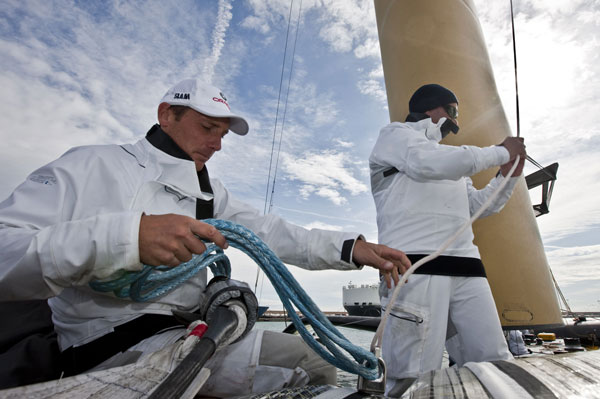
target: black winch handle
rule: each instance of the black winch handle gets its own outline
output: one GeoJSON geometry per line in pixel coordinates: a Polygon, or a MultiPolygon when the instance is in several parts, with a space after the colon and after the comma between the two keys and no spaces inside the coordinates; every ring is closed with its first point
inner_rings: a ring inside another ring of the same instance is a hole
{"type": "Polygon", "coordinates": [[[224,306],[219,306],[215,312],[212,322],[198,343],[165,380],[155,389],[149,397],[149,399],[180,398],[198,374],[206,362],[214,353],[221,342],[225,342],[236,328],[238,324],[238,318],[235,312],[224,306]]]}

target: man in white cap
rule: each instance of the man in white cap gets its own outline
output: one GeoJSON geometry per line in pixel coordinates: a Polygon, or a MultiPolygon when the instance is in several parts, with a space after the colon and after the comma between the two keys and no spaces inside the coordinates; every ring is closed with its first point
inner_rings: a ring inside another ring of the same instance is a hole
{"type": "MultiPolygon", "coordinates": [[[[435,252],[467,222],[505,178],[518,154],[521,160],[513,175],[521,175],[526,153],[522,138],[508,137],[500,145],[485,147],[444,145],[439,143],[448,133],[458,133],[458,99],[451,90],[437,84],[427,84],[417,89],[409,101],[409,114],[405,122],[394,122],[382,128],[370,157],[371,187],[376,206],[379,242],[405,251],[413,263],[435,252]],[[470,176],[489,168],[500,166],[500,171],[484,189],[474,189],[470,176]]],[[[395,303],[388,303],[393,292],[384,284],[380,284],[381,307],[393,306],[383,335],[382,354],[387,366],[387,396],[399,397],[419,374],[441,368],[444,345],[454,361],[460,366],[469,361],[507,360],[512,357],[507,347],[491,292],[471,228],[467,228],[438,258],[421,266],[403,287],[395,303]]],[[[482,217],[499,212],[510,197],[517,178],[513,177],[482,217]]]]}
{"type": "MultiPolygon", "coordinates": [[[[178,336],[168,332],[158,333],[178,324],[172,315],[172,309],[192,311],[198,308],[199,294],[208,283],[205,269],[173,291],[152,301],[140,303],[92,290],[88,284],[92,280],[109,278],[117,272],[141,270],[143,264],[174,267],[206,249],[200,237],[226,248],[226,241],[219,231],[197,219],[212,218],[225,219],[244,225],[260,236],[282,260],[309,269],[355,270],[362,265],[371,265],[395,281],[410,263],[402,252],[364,241],[359,234],[305,229],[291,224],[274,215],[264,215],[234,198],[217,179],[210,179],[205,164],[221,146],[221,139],[230,131],[242,135],[248,133],[248,124],[244,118],[232,112],[227,99],[219,89],[194,79],[187,79],[170,88],[158,105],[158,124],[152,127],[144,138],[134,144],[78,147],[70,150],[58,159],[32,173],[0,206],[0,302],[48,298],[66,375],[81,373],[111,358],[136,344],[178,336]]],[[[213,372],[204,395],[229,396],[295,385],[335,383],[335,369],[320,359],[298,337],[268,332],[254,332],[213,357],[213,372]],[[233,374],[240,384],[233,384],[228,380],[233,374]],[[254,383],[254,375],[260,375],[260,383],[254,383]]]]}

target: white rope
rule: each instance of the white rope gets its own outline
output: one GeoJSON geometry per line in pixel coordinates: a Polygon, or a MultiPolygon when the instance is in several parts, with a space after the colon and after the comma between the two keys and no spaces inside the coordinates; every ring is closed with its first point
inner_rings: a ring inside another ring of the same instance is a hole
{"type": "Polygon", "coordinates": [[[455,241],[458,237],[466,228],[471,226],[476,219],[486,210],[508,183],[519,163],[520,156],[517,156],[508,174],[502,182],[480,208],[468,221],[435,252],[421,259],[410,267],[403,275],[399,282],[396,286],[390,299],[371,344],[370,351],[375,354],[375,348],[381,348],[382,336],[386,324],[393,305],[398,297],[401,288],[406,282],[409,276],[413,274],[418,268],[427,262],[436,258],[455,241]]]}

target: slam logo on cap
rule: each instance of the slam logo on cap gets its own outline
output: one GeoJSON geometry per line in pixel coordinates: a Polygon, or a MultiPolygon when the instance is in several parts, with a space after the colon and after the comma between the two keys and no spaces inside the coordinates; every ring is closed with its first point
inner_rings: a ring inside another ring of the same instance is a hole
{"type": "Polygon", "coordinates": [[[178,99],[189,100],[190,98],[190,93],[174,93],[174,99],[178,99]]]}

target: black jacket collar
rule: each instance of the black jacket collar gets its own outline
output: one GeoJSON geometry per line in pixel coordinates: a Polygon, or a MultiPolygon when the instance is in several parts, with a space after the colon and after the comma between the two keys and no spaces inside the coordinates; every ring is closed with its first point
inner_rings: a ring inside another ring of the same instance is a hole
{"type": "Polygon", "coordinates": [[[172,139],[169,135],[164,132],[158,124],[156,124],[146,133],[146,138],[153,146],[162,151],[176,158],[188,160],[192,160],[172,139]]]}
{"type": "MultiPolygon", "coordinates": [[[[171,156],[181,159],[188,160],[192,160],[174,141],[170,136],[161,129],[160,125],[156,124],[146,133],[146,139],[156,148],[171,156]]],[[[210,183],[208,171],[206,165],[204,168],[197,172],[201,190],[204,192],[213,193],[210,183]]]]}

